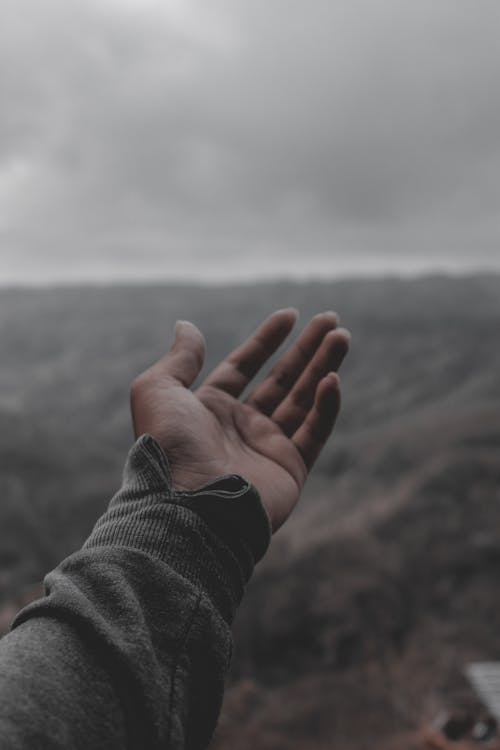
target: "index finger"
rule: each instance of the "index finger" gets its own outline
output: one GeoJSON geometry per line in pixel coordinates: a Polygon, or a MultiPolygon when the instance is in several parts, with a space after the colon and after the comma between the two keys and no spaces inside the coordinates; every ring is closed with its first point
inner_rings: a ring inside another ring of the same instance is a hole
{"type": "Polygon", "coordinates": [[[298,311],[294,308],[289,308],[273,312],[245,342],[234,350],[208,375],[203,384],[220,389],[236,397],[240,396],[246,387],[269,358],[279,347],[291,331],[298,317],[298,311]]]}

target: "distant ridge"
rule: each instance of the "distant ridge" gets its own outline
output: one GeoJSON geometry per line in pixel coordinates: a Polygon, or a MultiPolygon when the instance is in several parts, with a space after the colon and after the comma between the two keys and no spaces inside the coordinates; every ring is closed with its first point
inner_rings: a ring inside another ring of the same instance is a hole
{"type": "Polygon", "coordinates": [[[18,280],[0,279],[0,291],[4,289],[27,290],[109,288],[188,288],[205,288],[209,289],[240,288],[281,285],[298,286],[306,285],[356,284],[393,282],[412,283],[435,279],[452,280],[466,280],[500,278],[500,269],[494,267],[475,270],[453,271],[449,270],[402,274],[396,273],[358,273],[327,276],[314,276],[301,278],[293,276],[257,277],[248,279],[206,280],[192,280],[185,278],[177,279],[152,277],[135,280],[123,279],[96,279],[41,281],[22,282],[18,280]]]}

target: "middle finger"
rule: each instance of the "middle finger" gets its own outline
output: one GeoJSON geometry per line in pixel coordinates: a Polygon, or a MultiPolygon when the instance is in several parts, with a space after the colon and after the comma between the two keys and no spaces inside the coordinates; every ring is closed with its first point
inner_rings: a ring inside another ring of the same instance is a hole
{"type": "Polygon", "coordinates": [[[335,312],[328,311],[314,316],[296,341],[271,370],[263,382],[256,387],[247,397],[246,402],[266,415],[272,414],[286,396],[309,363],[328,332],[336,328],[338,321],[338,317],[335,312]]]}
{"type": "Polygon", "coordinates": [[[350,334],[344,329],[336,329],[328,332],[325,336],[321,345],[308,365],[287,396],[274,411],[271,418],[275,423],[279,425],[285,434],[289,436],[301,425],[313,404],[317,385],[328,372],[338,370],[349,348],[350,334]]]}

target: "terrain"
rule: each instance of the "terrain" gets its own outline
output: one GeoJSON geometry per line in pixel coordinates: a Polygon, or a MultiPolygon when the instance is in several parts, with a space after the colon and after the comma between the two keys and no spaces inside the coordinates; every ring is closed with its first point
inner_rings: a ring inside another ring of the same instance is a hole
{"type": "Polygon", "coordinates": [[[475,699],[462,673],[469,661],[500,659],[500,522],[500,276],[451,278],[437,276],[415,280],[384,279],[299,284],[284,282],[234,287],[156,286],[0,290],[0,492],[0,627],[6,628],[16,606],[34,595],[45,572],[81,544],[117,486],[132,435],[128,410],[128,388],[134,376],[168,349],[176,318],[189,318],[203,329],[209,346],[205,372],[276,307],[295,305],[301,312],[298,330],[314,312],[335,308],[353,335],[351,352],[342,370],[343,408],[334,434],[308,481],[301,503],[256,570],[235,624],[236,651],[223,713],[213,746],[217,750],[337,748],[350,750],[410,748],[417,730],[443,712],[474,704],[475,699]]]}

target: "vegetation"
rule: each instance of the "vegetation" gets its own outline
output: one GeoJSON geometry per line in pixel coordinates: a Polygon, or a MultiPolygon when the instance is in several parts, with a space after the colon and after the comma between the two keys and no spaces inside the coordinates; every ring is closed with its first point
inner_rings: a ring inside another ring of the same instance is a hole
{"type": "Polygon", "coordinates": [[[118,485],[125,455],[132,439],[127,392],[133,376],[168,349],[175,319],[189,318],[203,329],[209,345],[204,373],[274,308],[293,305],[300,309],[302,324],[319,309],[336,309],[353,334],[352,348],[343,370],[343,410],[335,434],[311,476],[302,501],[288,524],[278,533],[267,557],[258,567],[236,622],[236,649],[231,684],[215,748],[219,750],[331,748],[407,748],[417,726],[433,719],[442,709],[471,698],[461,671],[470,660],[500,659],[500,610],[496,604],[500,565],[500,347],[500,277],[481,276],[465,279],[434,277],[409,282],[395,279],[296,284],[287,282],[234,287],[158,287],[7,289],[0,291],[0,333],[3,357],[0,372],[0,604],[7,613],[11,602],[24,596],[58,561],[79,546],[118,485]]]}

